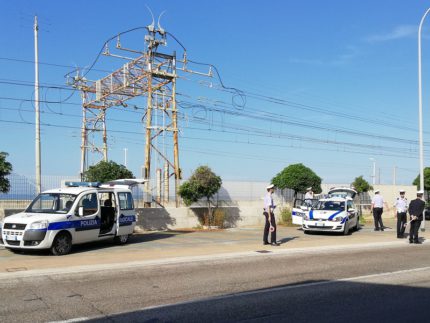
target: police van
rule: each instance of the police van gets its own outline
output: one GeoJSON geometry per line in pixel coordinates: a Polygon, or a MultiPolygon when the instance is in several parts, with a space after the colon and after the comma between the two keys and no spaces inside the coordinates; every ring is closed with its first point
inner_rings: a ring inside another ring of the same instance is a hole
{"type": "Polygon", "coordinates": [[[103,184],[96,182],[65,182],[65,187],[44,191],[35,198],[23,212],[6,217],[0,227],[2,242],[6,248],[12,251],[39,249],[49,249],[53,255],[65,255],[71,251],[72,245],[101,240],[113,239],[120,244],[125,244],[134,230],[137,220],[131,188],[133,185],[142,184],[145,180],[128,179],[114,181],[103,184]]]}
{"type": "Polygon", "coordinates": [[[305,234],[311,231],[328,232],[340,232],[346,235],[352,230],[359,230],[359,215],[355,207],[353,199],[357,193],[353,188],[337,187],[329,190],[328,195],[320,199],[309,202],[305,201],[296,201],[295,205],[292,212],[293,223],[301,225],[305,234]]]}

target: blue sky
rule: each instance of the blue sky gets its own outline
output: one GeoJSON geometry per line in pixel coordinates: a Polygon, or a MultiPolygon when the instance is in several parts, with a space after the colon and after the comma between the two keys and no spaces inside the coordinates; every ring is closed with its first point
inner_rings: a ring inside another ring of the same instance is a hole
{"type": "MultiPolygon", "coordinates": [[[[371,182],[372,164],[370,158],[374,158],[381,184],[392,184],[395,168],[397,184],[410,184],[418,173],[418,143],[417,37],[418,25],[430,2],[426,1],[316,1],[231,1],[46,1],[3,0],[1,4],[0,95],[0,151],[6,151],[16,173],[34,175],[34,81],[33,16],[38,14],[40,27],[39,44],[41,107],[42,175],[75,175],[79,174],[81,110],[79,93],[74,93],[68,88],[64,75],[77,67],[90,67],[106,40],[123,31],[150,24],[151,18],[146,5],[158,16],[165,11],[160,24],[186,47],[188,59],[215,65],[225,86],[237,88],[245,95],[241,98],[222,90],[219,79],[183,75],[178,81],[177,90],[180,103],[180,164],[186,178],[198,165],[208,165],[225,180],[249,180],[268,181],[287,165],[300,162],[311,168],[327,183],[349,183],[360,174],[371,182]],[[239,106],[231,102],[240,103],[244,98],[247,104],[239,106]]],[[[127,167],[138,177],[144,160],[144,127],[141,120],[145,106],[145,98],[132,100],[127,108],[109,109],[107,116],[109,159],[123,164],[127,148],[127,167]]],[[[425,164],[429,166],[429,132],[430,42],[428,20],[423,31],[423,76],[425,164]]],[[[125,61],[101,57],[87,76],[96,79],[120,67],[125,61]]],[[[143,31],[121,39],[127,47],[144,50],[143,31]]],[[[182,55],[182,49],[173,38],[168,38],[167,46],[161,51],[182,55]]],[[[195,65],[189,67],[202,72],[207,71],[205,66],[195,65]]],[[[171,150],[171,141],[167,138],[164,145],[162,149],[171,150]]],[[[162,166],[162,161],[154,157],[153,167],[162,166]]],[[[97,162],[100,156],[94,155],[89,161],[97,162]]]]}

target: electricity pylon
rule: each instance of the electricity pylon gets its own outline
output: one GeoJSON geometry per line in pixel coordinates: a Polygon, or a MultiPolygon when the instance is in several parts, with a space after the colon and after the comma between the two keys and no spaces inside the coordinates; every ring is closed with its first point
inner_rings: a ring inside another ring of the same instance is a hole
{"type": "MultiPolygon", "coordinates": [[[[108,41],[105,45],[104,55],[129,60],[125,64],[115,71],[98,80],[90,81],[78,74],[74,77],[68,77],[68,83],[81,91],[83,113],[81,143],[81,178],[88,167],[88,152],[95,152],[103,155],[103,160],[108,161],[107,129],[106,124],[106,111],[113,106],[127,107],[126,101],[141,96],[147,96],[147,101],[145,114],[146,124],[145,149],[143,175],[148,180],[145,185],[146,196],[152,196],[151,191],[151,158],[154,151],[165,161],[165,170],[170,168],[174,171],[164,176],[165,180],[173,176],[175,180],[175,196],[176,206],[179,205],[178,189],[181,177],[181,171],[179,163],[178,125],[176,95],[176,83],[179,71],[211,77],[212,73],[210,67],[207,73],[195,72],[187,68],[187,56],[184,48],[183,59],[178,61],[175,52],[171,54],[166,54],[159,51],[159,47],[167,44],[167,33],[159,24],[156,29],[153,18],[152,24],[147,26],[147,34],[145,38],[146,49],[142,51],[122,47],[119,34],[117,40],[116,49],[130,52],[139,56],[130,58],[110,53],[108,41]],[[171,132],[173,141],[173,154],[168,154],[162,149],[157,147],[155,139],[166,132],[171,132]],[[163,125],[155,124],[153,118],[154,110],[163,116],[163,125]],[[98,145],[95,137],[101,133],[102,137],[98,145]]],[[[149,207],[153,198],[147,199],[145,205],[149,207]]]]}

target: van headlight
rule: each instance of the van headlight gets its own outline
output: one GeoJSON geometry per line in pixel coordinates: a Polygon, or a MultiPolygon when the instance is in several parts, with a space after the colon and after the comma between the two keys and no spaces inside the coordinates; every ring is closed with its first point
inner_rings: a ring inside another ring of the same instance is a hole
{"type": "Polygon", "coordinates": [[[344,219],[343,218],[342,216],[338,216],[334,218],[334,221],[336,222],[340,222],[344,219]]]}
{"type": "Polygon", "coordinates": [[[49,224],[47,220],[43,220],[45,221],[40,221],[34,222],[30,224],[29,229],[35,230],[46,229],[48,228],[48,224],[49,224]]]}

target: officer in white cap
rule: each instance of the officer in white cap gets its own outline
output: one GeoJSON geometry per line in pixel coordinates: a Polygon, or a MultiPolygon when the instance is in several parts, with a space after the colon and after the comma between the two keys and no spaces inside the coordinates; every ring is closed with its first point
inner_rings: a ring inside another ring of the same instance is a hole
{"type": "Polygon", "coordinates": [[[378,193],[380,193],[379,189],[374,191],[375,195],[372,199],[371,210],[372,213],[373,211],[374,223],[374,227],[375,225],[374,231],[380,231],[378,230],[384,231],[384,227],[382,219],[383,207],[386,203],[381,195],[378,193]]]}
{"type": "Polygon", "coordinates": [[[312,187],[308,187],[306,190],[305,196],[304,199],[305,197],[305,202],[308,206],[312,206],[312,201],[314,198],[314,194],[312,190],[312,187]]]}
{"type": "Polygon", "coordinates": [[[423,198],[424,191],[417,191],[417,198],[411,201],[408,209],[410,217],[410,224],[409,243],[421,244],[418,237],[419,228],[423,219],[423,212],[425,207],[425,203],[422,198],[423,198]]]}
{"type": "Polygon", "coordinates": [[[272,195],[274,191],[274,185],[272,184],[266,187],[267,193],[264,199],[264,211],[263,213],[265,217],[265,224],[263,238],[263,244],[266,245],[270,244],[273,246],[280,246],[276,241],[276,222],[274,214],[275,205],[273,201],[272,195]],[[271,234],[271,242],[268,241],[269,231],[271,234]]]}
{"type": "Polygon", "coordinates": [[[400,196],[396,199],[393,206],[394,206],[395,210],[395,215],[397,218],[397,238],[405,238],[404,234],[406,226],[407,217],[406,213],[408,209],[408,201],[406,197],[405,196],[405,190],[400,189],[402,190],[399,191],[400,196]]]}

